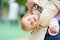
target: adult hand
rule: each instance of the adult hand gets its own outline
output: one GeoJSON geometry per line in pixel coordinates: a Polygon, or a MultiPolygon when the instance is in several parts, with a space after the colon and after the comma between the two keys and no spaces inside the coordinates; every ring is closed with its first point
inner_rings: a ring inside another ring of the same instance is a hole
{"type": "Polygon", "coordinates": [[[33,2],[30,2],[26,3],[26,5],[29,11],[32,12],[33,5],[36,3],[33,2]]]}

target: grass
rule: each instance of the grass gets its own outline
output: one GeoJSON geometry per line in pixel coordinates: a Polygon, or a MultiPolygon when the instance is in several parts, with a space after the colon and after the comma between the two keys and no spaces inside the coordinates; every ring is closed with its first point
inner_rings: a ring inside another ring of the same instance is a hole
{"type": "Polygon", "coordinates": [[[18,25],[10,25],[9,21],[7,20],[6,19],[5,23],[0,23],[0,40],[27,40],[29,36],[29,32],[25,33],[27,32],[25,32],[21,29],[21,25],[20,21],[18,21],[18,25]]]}

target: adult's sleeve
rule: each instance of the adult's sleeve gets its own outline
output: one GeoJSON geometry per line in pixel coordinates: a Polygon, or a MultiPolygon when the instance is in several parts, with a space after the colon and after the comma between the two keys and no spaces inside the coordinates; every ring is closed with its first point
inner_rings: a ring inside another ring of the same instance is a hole
{"type": "Polygon", "coordinates": [[[60,0],[51,0],[57,7],[59,10],[60,12],[60,0]]]}
{"type": "Polygon", "coordinates": [[[40,22],[41,26],[46,27],[49,25],[49,20],[51,19],[57,14],[58,10],[55,5],[51,2],[50,3],[46,5],[46,6],[43,10],[41,15],[40,16],[40,22]]]}

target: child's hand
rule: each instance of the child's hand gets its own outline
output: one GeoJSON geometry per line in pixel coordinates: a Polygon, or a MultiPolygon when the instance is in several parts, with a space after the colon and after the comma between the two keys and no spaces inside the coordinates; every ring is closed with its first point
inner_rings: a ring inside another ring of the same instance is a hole
{"type": "Polygon", "coordinates": [[[52,36],[56,36],[58,33],[58,29],[56,27],[52,27],[48,29],[48,33],[52,36]]]}
{"type": "Polygon", "coordinates": [[[56,36],[59,32],[59,27],[58,20],[55,18],[54,18],[50,20],[49,25],[48,33],[52,36],[56,36]]]}
{"type": "Polygon", "coordinates": [[[51,29],[50,27],[50,32],[54,34],[58,33],[57,32],[55,28],[53,26],[51,29]]]}

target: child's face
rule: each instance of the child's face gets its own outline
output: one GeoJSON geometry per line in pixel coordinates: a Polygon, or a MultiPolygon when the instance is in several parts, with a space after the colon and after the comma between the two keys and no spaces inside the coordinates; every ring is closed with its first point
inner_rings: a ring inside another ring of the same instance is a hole
{"type": "Polygon", "coordinates": [[[28,16],[27,15],[24,19],[23,17],[23,21],[26,27],[30,30],[33,28],[34,28],[38,25],[39,19],[37,15],[32,14],[28,16]]]}

